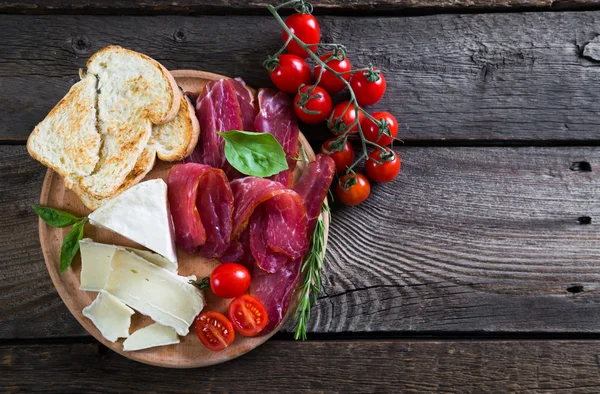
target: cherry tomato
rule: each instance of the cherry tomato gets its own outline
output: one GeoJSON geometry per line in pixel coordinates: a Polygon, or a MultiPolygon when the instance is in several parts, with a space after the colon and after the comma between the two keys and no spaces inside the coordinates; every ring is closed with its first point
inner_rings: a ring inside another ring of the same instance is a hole
{"type": "Polygon", "coordinates": [[[354,206],[359,204],[366,200],[370,193],[370,184],[367,178],[362,173],[354,173],[356,174],[345,175],[341,177],[336,187],[336,193],[339,200],[345,205],[354,206]],[[345,191],[344,184],[349,183],[349,186],[345,191]],[[351,179],[350,183],[347,179],[351,179]]]}
{"type": "Polygon", "coordinates": [[[388,112],[376,112],[371,115],[377,120],[385,122],[386,126],[385,130],[391,135],[392,138],[382,131],[380,135],[380,128],[369,118],[365,116],[363,123],[361,124],[364,135],[367,140],[374,142],[382,146],[389,145],[397,135],[398,131],[398,124],[396,118],[388,112]]]}
{"type": "Polygon", "coordinates": [[[322,145],[321,152],[330,156],[334,160],[337,173],[345,171],[347,167],[351,165],[354,159],[354,152],[351,145],[349,141],[346,140],[340,150],[335,150],[339,145],[343,141],[339,141],[335,138],[333,138],[328,140],[322,145]]]}
{"type": "MultiPolygon", "coordinates": [[[[290,16],[285,20],[285,24],[296,37],[306,44],[318,44],[320,41],[320,27],[315,17],[309,14],[301,14],[297,13],[290,16]]],[[[289,53],[305,58],[311,56],[304,49],[293,40],[291,40],[286,48],[289,53]]],[[[288,36],[287,32],[283,30],[282,35],[283,43],[287,42],[288,36]]],[[[313,45],[309,47],[312,52],[316,52],[317,45],[313,45]]]]}
{"type": "MultiPolygon", "coordinates": [[[[302,103],[303,99],[300,93],[295,95],[294,104],[294,109],[298,118],[299,118],[306,123],[311,124],[316,124],[325,120],[330,114],[332,110],[332,101],[329,94],[322,88],[317,86],[308,94],[310,95],[308,99],[304,104],[302,103]],[[308,113],[303,110],[301,106],[303,104],[306,110],[319,112],[317,113],[308,113]]],[[[305,93],[314,85],[309,85],[301,88],[299,92],[305,93]]]]}
{"type": "Polygon", "coordinates": [[[228,310],[228,314],[232,324],[236,331],[245,336],[255,336],[261,332],[264,329],[268,322],[268,316],[265,308],[259,300],[252,296],[246,294],[234,299],[230,304],[228,310]]]}
{"type": "Polygon", "coordinates": [[[380,149],[370,152],[365,164],[365,170],[369,178],[377,182],[388,182],[393,180],[399,173],[401,165],[401,160],[393,151],[386,147],[385,150],[380,149]]]}
{"type": "Polygon", "coordinates": [[[251,279],[249,271],[242,265],[235,263],[223,263],[216,267],[210,275],[210,286],[213,293],[217,296],[223,298],[233,298],[242,295],[247,290],[250,285],[251,279]]]}
{"type": "MultiPolygon", "coordinates": [[[[367,71],[361,71],[353,75],[351,82],[351,86],[355,94],[358,103],[365,106],[374,104],[382,98],[386,89],[386,82],[382,72],[374,73],[367,71]]],[[[378,69],[373,68],[373,72],[378,69]]]]}
{"type": "Polygon", "coordinates": [[[270,73],[270,77],[272,81],[278,89],[287,93],[296,93],[300,85],[311,83],[312,77],[310,68],[304,60],[298,56],[291,54],[283,54],[279,56],[279,61],[277,65],[270,73]]]}
{"type": "Polygon", "coordinates": [[[196,334],[204,346],[213,351],[220,351],[224,349],[234,341],[235,335],[231,322],[221,313],[209,311],[201,314],[196,318],[195,325],[195,330],[196,334]]]}
{"type": "MultiPolygon", "coordinates": [[[[347,127],[354,123],[356,119],[356,114],[355,107],[352,103],[348,106],[349,101],[344,101],[339,103],[334,107],[332,115],[328,122],[328,126],[331,131],[336,135],[343,133],[347,127]]],[[[364,118],[364,114],[358,110],[358,123],[362,122],[364,118]]],[[[356,124],[350,129],[352,134],[353,133],[358,131],[358,124],[356,124]]]]}
{"type": "MultiPolygon", "coordinates": [[[[330,71],[324,70],[318,85],[322,87],[331,94],[336,94],[343,90],[346,84],[333,74],[330,71]]],[[[341,76],[347,81],[349,81],[351,76],[349,72],[351,69],[351,65],[348,59],[344,57],[343,59],[339,60],[335,58],[328,61],[327,60],[331,58],[332,53],[330,52],[319,58],[335,71],[340,73],[347,72],[341,76]]],[[[315,80],[318,80],[322,67],[317,65],[314,70],[314,74],[315,80]]]]}

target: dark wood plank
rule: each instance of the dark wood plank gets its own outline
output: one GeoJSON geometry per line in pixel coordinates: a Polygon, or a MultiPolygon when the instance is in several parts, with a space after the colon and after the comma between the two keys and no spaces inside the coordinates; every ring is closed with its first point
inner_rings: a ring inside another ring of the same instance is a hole
{"type": "MultiPolygon", "coordinates": [[[[325,41],[342,41],[347,44],[353,65],[362,66],[371,60],[386,72],[389,93],[374,109],[387,109],[394,113],[404,125],[399,137],[409,140],[600,140],[600,117],[596,103],[600,101],[598,62],[591,56],[584,56],[585,46],[595,37],[600,20],[600,12],[580,13],[548,13],[448,15],[401,18],[320,17],[325,41]]],[[[1,15],[0,20],[0,111],[4,114],[0,129],[0,139],[22,141],[76,80],[78,70],[92,53],[107,44],[119,44],[148,54],[172,69],[191,68],[244,77],[254,87],[271,86],[268,76],[261,66],[262,60],[281,45],[279,31],[274,19],[265,16],[139,17],[66,16],[35,16],[1,15]],[[261,37],[249,45],[250,37],[261,37]]],[[[322,128],[306,131],[310,138],[324,140],[329,133],[322,128]]]]}
{"type": "Polygon", "coordinates": [[[272,340],[244,356],[222,365],[194,370],[167,370],[139,364],[92,344],[0,345],[0,390],[4,392],[59,392],[63,393],[94,392],[102,393],[141,392],[181,393],[193,391],[212,392],[284,392],[289,393],[312,392],[343,393],[357,392],[464,393],[498,393],[502,392],[537,393],[565,392],[574,393],[597,393],[600,389],[598,361],[600,341],[489,341],[449,342],[409,341],[349,341],[297,342],[272,340]]]}
{"type": "MultiPolygon", "coordinates": [[[[228,0],[213,1],[207,0],[182,0],[175,2],[164,0],[147,0],[143,1],[125,0],[116,1],[108,0],[91,0],[78,2],[71,0],[46,0],[41,2],[34,0],[2,0],[0,4],[0,12],[29,14],[52,13],[98,13],[115,14],[119,13],[135,14],[209,14],[226,13],[230,14],[251,13],[266,13],[266,4],[278,5],[284,1],[228,0]]],[[[403,11],[439,11],[443,10],[488,9],[498,10],[505,9],[576,9],[598,5],[598,0],[472,0],[467,2],[452,0],[423,0],[419,1],[403,0],[319,0],[311,2],[317,14],[341,14],[362,15],[366,13],[387,15],[391,13],[399,14],[403,11]]]]}
{"type": "MultiPolygon", "coordinates": [[[[600,152],[597,148],[426,148],[412,147],[397,150],[404,161],[400,178],[389,184],[374,185],[371,198],[358,208],[334,207],[327,257],[323,278],[323,289],[309,326],[312,333],[361,332],[561,332],[599,333],[600,321],[600,207],[598,203],[600,152]]],[[[52,337],[85,335],[78,323],[71,318],[53,289],[44,266],[38,244],[37,222],[28,204],[37,201],[44,168],[29,159],[23,146],[0,146],[0,241],[0,287],[3,301],[0,305],[0,338],[52,337]]]]}

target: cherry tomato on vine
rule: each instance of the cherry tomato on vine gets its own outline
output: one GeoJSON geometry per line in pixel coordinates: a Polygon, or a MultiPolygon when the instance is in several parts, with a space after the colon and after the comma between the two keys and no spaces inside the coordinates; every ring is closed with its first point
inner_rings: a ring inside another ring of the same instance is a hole
{"type": "Polygon", "coordinates": [[[352,163],[354,159],[354,152],[351,145],[349,141],[338,141],[335,137],[324,142],[321,148],[321,152],[330,156],[334,160],[336,168],[336,172],[340,173],[346,170],[352,163]],[[340,147],[341,142],[344,142],[343,146],[340,147]],[[342,150],[336,150],[340,148],[342,150]]]}
{"type": "Polygon", "coordinates": [[[366,200],[370,193],[370,184],[367,178],[362,173],[351,174],[342,176],[336,186],[336,193],[339,200],[345,205],[354,206],[359,204],[366,200]]]}
{"type": "Polygon", "coordinates": [[[309,94],[307,90],[312,89],[313,85],[309,85],[301,88],[300,93],[296,94],[294,101],[294,109],[297,116],[306,123],[311,124],[316,124],[325,120],[330,114],[332,110],[332,101],[329,94],[323,88],[316,86],[309,94]],[[307,110],[317,112],[315,113],[308,113],[303,110],[302,106],[307,110]]]}
{"type": "MultiPolygon", "coordinates": [[[[351,66],[349,60],[345,57],[340,60],[336,58],[326,61],[332,57],[332,52],[329,52],[319,58],[337,73],[345,73],[340,76],[347,81],[349,81],[351,76],[350,72],[351,66]]],[[[336,94],[343,90],[346,84],[328,70],[324,70],[318,85],[322,87],[331,94],[336,94]]],[[[316,65],[314,71],[315,80],[318,80],[322,69],[321,65],[316,65]]]]}
{"type": "MultiPolygon", "coordinates": [[[[306,13],[297,13],[288,17],[285,21],[286,25],[295,36],[305,44],[318,44],[320,41],[320,27],[318,22],[314,16],[306,13]]],[[[303,58],[310,57],[309,53],[294,41],[293,40],[289,42],[286,49],[289,53],[297,55],[303,58]]],[[[287,42],[288,34],[284,29],[282,35],[283,43],[287,42]]],[[[316,52],[317,45],[312,45],[308,48],[313,52],[316,52]]]]}
{"type": "MultiPolygon", "coordinates": [[[[344,101],[337,104],[334,108],[331,116],[328,122],[329,129],[336,135],[342,134],[346,129],[356,121],[356,113],[354,104],[348,105],[349,101],[344,101]]],[[[358,111],[358,122],[350,129],[352,134],[353,133],[358,131],[358,123],[362,122],[364,118],[364,114],[360,111],[358,111]]]]}
{"type": "Polygon", "coordinates": [[[361,124],[365,139],[383,146],[391,144],[394,138],[396,138],[398,131],[398,124],[396,118],[388,112],[376,112],[371,114],[371,116],[379,121],[385,122],[384,130],[380,130],[379,126],[369,118],[365,116],[363,123],[361,124]],[[382,131],[387,131],[391,137],[386,134],[382,131]]]}
{"type": "Polygon", "coordinates": [[[287,93],[296,93],[300,85],[311,83],[312,75],[310,68],[304,60],[298,56],[291,54],[283,54],[279,56],[278,64],[270,72],[270,77],[272,81],[278,89],[287,93]]]}
{"type": "Polygon", "coordinates": [[[196,318],[195,325],[195,330],[196,334],[204,346],[213,351],[220,351],[224,349],[234,341],[235,335],[231,322],[221,313],[209,311],[201,314],[196,318]]]}
{"type": "Polygon", "coordinates": [[[351,82],[351,86],[355,94],[358,103],[363,106],[372,105],[378,102],[384,95],[386,88],[386,82],[382,72],[376,72],[377,68],[373,68],[373,71],[367,70],[355,73],[352,78],[351,82]]]}
{"type": "Polygon", "coordinates": [[[391,149],[386,148],[384,149],[380,149],[370,152],[365,164],[365,170],[369,178],[377,182],[389,182],[396,178],[399,173],[401,165],[401,160],[391,149]]]}
{"type": "Polygon", "coordinates": [[[268,316],[265,307],[259,300],[252,296],[246,294],[234,299],[230,304],[228,308],[228,314],[231,322],[236,331],[245,336],[256,336],[264,329],[268,322],[268,316]]]}
{"type": "Polygon", "coordinates": [[[242,265],[235,263],[222,263],[214,269],[210,276],[210,286],[212,291],[216,296],[224,298],[233,298],[242,295],[247,290],[250,285],[251,279],[249,271],[242,265]]]}

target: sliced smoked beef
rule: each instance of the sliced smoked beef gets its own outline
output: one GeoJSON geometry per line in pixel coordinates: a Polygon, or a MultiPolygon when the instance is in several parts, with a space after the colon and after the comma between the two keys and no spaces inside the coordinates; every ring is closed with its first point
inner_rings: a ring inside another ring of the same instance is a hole
{"type": "Polygon", "coordinates": [[[282,146],[286,154],[289,169],[274,175],[271,179],[281,183],[288,187],[293,186],[293,172],[296,165],[296,159],[298,154],[299,144],[299,135],[300,131],[298,125],[297,118],[294,111],[292,99],[285,93],[271,89],[261,89],[258,94],[259,112],[254,122],[254,127],[257,132],[268,132],[272,134],[282,146]]]}
{"type": "Polygon", "coordinates": [[[234,203],[233,194],[226,176],[223,171],[206,165],[194,163],[174,165],[170,170],[167,182],[169,202],[174,225],[177,246],[189,253],[199,252],[204,258],[220,258],[230,246],[234,203]]]}
{"type": "Polygon", "coordinates": [[[243,129],[245,131],[255,131],[254,122],[258,112],[256,107],[254,95],[241,78],[236,78],[232,80],[235,89],[238,102],[241,110],[243,129]]]}

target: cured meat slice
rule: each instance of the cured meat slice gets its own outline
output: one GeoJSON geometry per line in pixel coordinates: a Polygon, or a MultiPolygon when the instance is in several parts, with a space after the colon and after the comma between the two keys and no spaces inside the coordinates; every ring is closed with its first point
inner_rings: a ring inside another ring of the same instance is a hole
{"type": "Polygon", "coordinates": [[[281,268],[287,263],[288,259],[284,254],[274,251],[268,244],[265,234],[268,233],[267,223],[268,215],[264,206],[268,201],[256,208],[250,219],[248,230],[250,234],[250,250],[252,255],[256,260],[257,267],[269,273],[274,273],[281,268]]]}
{"type": "Polygon", "coordinates": [[[254,95],[247,86],[244,81],[240,78],[236,78],[232,80],[236,93],[238,102],[241,109],[243,129],[245,131],[255,131],[254,124],[255,119],[258,113],[255,103],[254,95]]]}
{"type": "Polygon", "coordinates": [[[258,100],[260,110],[254,122],[254,126],[257,132],[268,132],[272,134],[282,146],[286,154],[289,169],[281,172],[273,176],[272,179],[290,188],[293,183],[293,171],[297,162],[293,159],[297,157],[299,145],[298,139],[300,130],[299,129],[291,98],[283,92],[271,89],[263,89],[259,91],[258,100]]]}
{"type": "Polygon", "coordinates": [[[321,212],[321,208],[331,184],[335,173],[335,163],[329,155],[318,153],[316,157],[315,161],[309,163],[306,169],[294,185],[294,189],[301,197],[304,203],[308,222],[307,227],[309,236],[311,235],[317,218],[321,212]]]}
{"type": "Polygon", "coordinates": [[[176,245],[189,253],[199,252],[204,258],[219,258],[228,248],[231,240],[232,220],[234,201],[232,192],[227,179],[223,171],[206,165],[194,163],[176,165],[170,169],[168,180],[168,197],[175,229],[176,245]]]}

